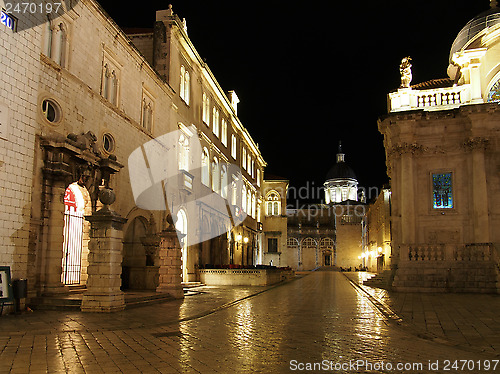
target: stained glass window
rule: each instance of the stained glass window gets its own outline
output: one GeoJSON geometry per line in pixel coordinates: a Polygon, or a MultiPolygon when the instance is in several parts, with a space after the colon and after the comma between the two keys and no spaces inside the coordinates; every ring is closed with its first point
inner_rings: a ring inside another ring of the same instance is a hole
{"type": "Polygon", "coordinates": [[[492,86],[488,95],[488,102],[491,102],[500,101],[500,80],[499,80],[492,86]]]}
{"type": "Polygon", "coordinates": [[[454,203],[453,199],[452,188],[452,173],[440,173],[438,174],[432,174],[433,186],[433,208],[438,209],[449,209],[453,208],[454,203]]]}

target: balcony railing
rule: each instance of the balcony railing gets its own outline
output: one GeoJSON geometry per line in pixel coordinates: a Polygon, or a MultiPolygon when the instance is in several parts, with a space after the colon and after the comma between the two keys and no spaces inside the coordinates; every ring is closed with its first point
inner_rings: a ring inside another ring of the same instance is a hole
{"type": "Polygon", "coordinates": [[[389,93],[389,112],[395,112],[421,109],[426,110],[443,110],[455,108],[461,105],[471,103],[471,88],[469,84],[464,85],[449,87],[424,90],[417,90],[409,88],[405,89],[398,89],[398,91],[389,93]]]}

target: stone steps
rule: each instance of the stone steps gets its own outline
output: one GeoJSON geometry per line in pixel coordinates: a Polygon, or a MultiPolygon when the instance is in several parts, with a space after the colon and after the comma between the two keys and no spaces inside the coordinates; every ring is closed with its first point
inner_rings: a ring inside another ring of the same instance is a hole
{"type": "Polygon", "coordinates": [[[391,270],[386,270],[382,272],[377,274],[369,279],[363,282],[363,284],[372,287],[387,289],[390,289],[392,285],[392,281],[391,270]]]}
{"type": "MultiPolygon", "coordinates": [[[[75,311],[80,311],[84,289],[78,291],[76,290],[70,291],[70,294],[64,296],[38,297],[32,298],[27,305],[34,310],[52,310],[75,311]]],[[[131,291],[129,292],[125,292],[125,308],[132,308],[144,306],[161,303],[167,301],[174,300],[174,298],[168,294],[156,293],[154,291],[148,292],[131,291]]],[[[189,292],[186,288],[185,293],[189,292]]]]}

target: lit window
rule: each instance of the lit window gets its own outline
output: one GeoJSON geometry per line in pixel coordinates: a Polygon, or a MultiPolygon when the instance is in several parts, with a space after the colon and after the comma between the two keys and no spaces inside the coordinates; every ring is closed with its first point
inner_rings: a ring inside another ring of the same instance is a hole
{"type": "Polygon", "coordinates": [[[280,215],[281,205],[280,199],[280,195],[277,192],[273,191],[267,195],[266,200],[266,212],[268,216],[273,216],[280,215]]]}
{"type": "Polygon", "coordinates": [[[249,153],[247,156],[247,162],[246,169],[249,173],[250,174],[252,173],[250,172],[251,166],[251,156],[249,153]]]}
{"type": "Polygon", "coordinates": [[[204,185],[208,187],[209,185],[209,177],[210,171],[209,158],[209,154],[207,148],[204,148],[202,153],[201,174],[201,180],[204,185]]]}
{"type": "Polygon", "coordinates": [[[221,122],[221,141],[224,146],[227,146],[227,123],[225,119],[223,118],[221,122]]]}
{"type": "Polygon", "coordinates": [[[251,215],[254,219],[256,216],[256,195],[254,194],[252,194],[251,205],[251,215]]]}
{"type": "Polygon", "coordinates": [[[212,162],[212,190],[215,192],[219,193],[220,191],[220,185],[221,179],[220,172],[219,163],[218,159],[214,157],[213,161],[212,162]]]}
{"type": "Polygon", "coordinates": [[[247,206],[246,201],[247,203],[247,192],[246,187],[247,186],[243,185],[242,190],[242,207],[244,212],[247,212],[246,208],[247,206]]]}
{"type": "Polygon", "coordinates": [[[450,209],[454,207],[453,195],[452,192],[452,173],[440,173],[436,174],[432,174],[433,190],[433,208],[438,209],[450,209]]]}
{"type": "Polygon", "coordinates": [[[231,155],[235,160],[237,157],[237,140],[235,134],[231,135],[231,155]]]}
{"type": "Polygon", "coordinates": [[[183,65],[181,65],[180,80],[180,96],[183,101],[188,105],[189,105],[190,95],[190,75],[183,65]]]}
{"type": "Polygon", "coordinates": [[[242,168],[246,170],[247,166],[247,153],[245,148],[243,148],[242,153],[242,168]]]}
{"type": "Polygon", "coordinates": [[[221,168],[221,195],[223,198],[227,198],[228,196],[228,180],[227,167],[226,165],[222,165],[221,168]]]}
{"type": "Polygon", "coordinates": [[[491,88],[488,94],[488,102],[496,102],[500,101],[500,80],[498,80],[491,88]]]}
{"type": "Polygon", "coordinates": [[[183,134],[181,133],[179,137],[179,145],[178,143],[179,149],[178,148],[179,156],[179,160],[178,158],[179,164],[179,170],[182,170],[189,171],[189,141],[187,137],[183,134]]]}
{"type": "Polygon", "coordinates": [[[260,181],[261,177],[260,178],[261,174],[260,169],[257,169],[256,174],[257,175],[256,180],[257,186],[260,187],[261,183],[260,181]]]}
{"type": "Polygon", "coordinates": [[[219,112],[215,106],[212,111],[212,130],[214,134],[215,134],[218,138],[220,134],[219,121],[219,112]]]}
{"type": "Polygon", "coordinates": [[[203,99],[202,97],[203,102],[202,109],[202,119],[204,123],[208,126],[209,124],[209,115],[210,101],[206,93],[203,93],[203,99]]]}

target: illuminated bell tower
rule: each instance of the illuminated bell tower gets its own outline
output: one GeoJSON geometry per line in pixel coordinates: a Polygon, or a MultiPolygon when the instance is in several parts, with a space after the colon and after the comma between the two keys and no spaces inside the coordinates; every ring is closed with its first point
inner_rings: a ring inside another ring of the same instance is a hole
{"type": "Polygon", "coordinates": [[[326,182],[324,183],[326,204],[337,204],[348,200],[353,201],[358,201],[358,182],[354,171],[349,167],[345,161],[345,155],[342,150],[341,142],[339,142],[338,152],[336,156],[336,163],[329,171],[326,177],[326,182]]]}

